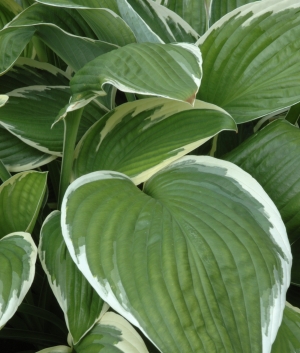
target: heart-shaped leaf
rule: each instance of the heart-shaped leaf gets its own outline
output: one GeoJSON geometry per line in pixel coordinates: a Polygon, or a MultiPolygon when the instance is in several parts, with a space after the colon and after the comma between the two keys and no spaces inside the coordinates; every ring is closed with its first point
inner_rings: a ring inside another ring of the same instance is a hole
{"type": "Polygon", "coordinates": [[[113,170],[121,172],[131,177],[136,185],[148,179],[157,171],[201,145],[221,130],[236,130],[235,121],[224,111],[218,107],[201,101],[196,101],[193,108],[187,103],[160,98],[148,98],[121,105],[93,125],[80,142],[75,150],[74,173],[75,178],[88,173],[99,170],[113,170]]]}
{"type": "Polygon", "coordinates": [[[226,15],[213,25],[198,41],[203,57],[203,78],[197,98],[217,105],[229,112],[238,123],[249,121],[287,107],[300,101],[300,69],[299,65],[300,31],[300,18],[299,14],[300,2],[296,0],[277,1],[271,0],[264,0],[251,3],[235,10],[226,15]]]}
{"type": "Polygon", "coordinates": [[[249,173],[260,183],[276,205],[280,212],[288,233],[290,244],[300,237],[300,181],[299,177],[300,161],[300,130],[285,120],[279,119],[268,125],[224,157],[226,159],[236,164],[249,173]]]}
{"type": "Polygon", "coordinates": [[[0,329],[4,326],[7,321],[12,317],[23,300],[33,281],[35,270],[35,265],[37,254],[37,249],[29,233],[17,232],[5,236],[0,241],[0,329]]]}
{"type": "Polygon", "coordinates": [[[195,97],[200,85],[202,74],[201,66],[202,62],[200,50],[194,45],[185,43],[167,44],[139,43],[141,44],[131,44],[101,56],[89,62],[85,67],[78,71],[71,81],[70,84],[73,96],[70,104],[61,111],[60,116],[65,116],[66,112],[74,110],[84,106],[96,97],[100,95],[105,95],[103,88],[103,84],[110,83],[122,91],[150,95],[155,95],[167,98],[194,103],[195,97]]]}
{"type": "Polygon", "coordinates": [[[32,231],[41,206],[42,204],[46,188],[47,173],[43,173],[34,171],[27,171],[14,175],[0,186],[0,239],[7,234],[18,231],[30,232],[32,231]]]}
{"type": "Polygon", "coordinates": [[[248,174],[234,164],[209,157],[186,156],[156,174],[145,184],[143,192],[136,187],[129,178],[120,173],[107,171],[90,173],[77,179],[69,187],[62,203],[62,231],[71,256],[85,276],[103,299],[128,320],[142,330],[162,352],[242,352],[261,353],[269,352],[280,324],[285,303],[285,294],[290,281],[291,253],[284,225],[274,204],[259,184],[248,174]]]}
{"type": "Polygon", "coordinates": [[[39,248],[39,255],[43,268],[47,275],[50,286],[64,313],[67,326],[72,336],[74,344],[78,343],[82,337],[86,334],[106,311],[108,307],[103,301],[78,269],[69,254],[62,236],[60,222],[60,211],[53,211],[46,219],[42,227],[39,248]]]}

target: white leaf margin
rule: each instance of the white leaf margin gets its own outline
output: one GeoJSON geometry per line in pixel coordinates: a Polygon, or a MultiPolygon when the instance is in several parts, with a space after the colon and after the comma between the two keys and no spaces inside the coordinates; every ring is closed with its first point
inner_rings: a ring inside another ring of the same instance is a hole
{"type": "MultiPolygon", "coordinates": [[[[4,326],[9,319],[14,315],[17,310],[19,305],[21,304],[31,285],[33,281],[35,273],[35,265],[37,257],[37,248],[30,234],[25,232],[15,232],[7,235],[0,240],[0,248],[1,246],[1,242],[13,237],[18,236],[27,242],[28,247],[26,250],[28,257],[29,271],[28,278],[23,281],[20,288],[17,289],[21,291],[18,297],[15,289],[13,289],[13,293],[10,300],[7,304],[5,311],[2,312],[2,306],[0,306],[0,330],[4,326]]],[[[23,255],[22,261],[25,260],[23,255]]]]}

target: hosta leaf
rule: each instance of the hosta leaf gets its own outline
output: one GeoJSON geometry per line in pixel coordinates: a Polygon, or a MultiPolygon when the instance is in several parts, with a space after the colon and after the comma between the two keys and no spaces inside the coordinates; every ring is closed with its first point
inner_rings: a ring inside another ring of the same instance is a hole
{"type": "Polygon", "coordinates": [[[210,26],[228,13],[243,5],[256,1],[261,1],[259,0],[207,0],[211,2],[211,11],[210,22],[210,26]]]}
{"type": "Polygon", "coordinates": [[[286,121],[280,119],[270,124],[250,138],[230,153],[224,158],[238,165],[253,176],[260,183],[276,205],[281,214],[286,227],[290,242],[293,243],[300,235],[300,181],[298,176],[300,165],[300,130],[286,121]]]}
{"type": "Polygon", "coordinates": [[[9,22],[20,12],[22,11],[22,9],[15,1],[7,0],[2,0],[0,4],[0,29],[1,29],[9,22]]]}
{"type": "Polygon", "coordinates": [[[6,181],[0,186],[0,238],[10,233],[18,231],[31,232],[33,228],[41,206],[46,189],[46,182],[47,174],[34,171],[29,171],[17,174],[6,181]]]}
{"type": "Polygon", "coordinates": [[[285,295],[290,279],[291,253],[284,225],[275,206],[259,184],[249,175],[233,164],[209,157],[186,156],[182,158],[159,172],[147,181],[142,192],[123,174],[111,171],[93,172],[74,181],[67,190],[62,205],[62,231],[71,256],[102,298],[129,321],[140,328],[162,352],[242,352],[261,353],[269,352],[280,324],[285,302],[285,295]]]}
{"type": "Polygon", "coordinates": [[[97,40],[95,34],[82,18],[76,11],[46,6],[37,3],[25,10],[10,23],[9,26],[0,31],[0,54],[0,73],[3,73],[9,69],[18,58],[28,42],[30,41],[33,35],[35,35],[48,45],[51,49],[76,71],[82,67],[89,61],[100,55],[108,52],[117,48],[117,45],[97,40]],[[85,37],[90,35],[92,39],[85,37]]]}
{"type": "Polygon", "coordinates": [[[300,309],[293,306],[287,303],[284,311],[283,320],[278,332],[276,339],[272,347],[271,353],[296,353],[300,351],[300,309]]]}
{"type": "Polygon", "coordinates": [[[296,285],[300,287],[300,238],[298,238],[291,246],[292,253],[293,257],[293,263],[291,275],[291,282],[296,285]]]}
{"type": "Polygon", "coordinates": [[[74,347],[77,353],[93,353],[98,352],[121,353],[149,353],[142,339],[132,326],[122,317],[112,312],[106,312],[103,317],[83,339],[74,347]]]}
{"type": "Polygon", "coordinates": [[[104,313],[107,309],[106,305],[75,265],[69,254],[62,236],[60,222],[60,212],[54,210],[46,219],[41,230],[41,238],[39,246],[39,255],[43,268],[47,275],[50,286],[58,302],[64,313],[67,326],[73,338],[75,344],[87,333],[104,313]]]}
{"type": "Polygon", "coordinates": [[[236,126],[233,120],[228,114],[217,107],[200,101],[195,102],[194,109],[187,103],[160,98],[149,98],[124,104],[109,113],[91,128],[79,143],[75,151],[74,178],[98,170],[113,170],[121,172],[129,176],[138,184],[146,180],[158,170],[168,164],[198,147],[220,131],[224,129],[234,130],[236,126]]]}
{"type": "Polygon", "coordinates": [[[203,55],[203,78],[197,98],[217,105],[229,112],[238,123],[249,121],[294,104],[300,101],[300,88],[299,84],[300,78],[299,58],[300,40],[300,18],[299,14],[300,2],[296,0],[277,1],[265,0],[248,4],[231,12],[213,25],[197,42],[203,55]]]}
{"type": "Polygon", "coordinates": [[[156,2],[165,6],[176,13],[188,23],[195,31],[201,35],[206,31],[206,25],[207,19],[206,12],[210,9],[207,6],[208,1],[206,0],[156,0],[156,2]]]}
{"type": "Polygon", "coordinates": [[[199,37],[196,31],[186,22],[179,16],[165,7],[151,0],[117,0],[119,11],[122,17],[127,23],[133,31],[136,37],[138,42],[166,43],[183,42],[194,43],[199,37]]]}
{"type": "Polygon", "coordinates": [[[16,232],[3,237],[0,241],[0,329],[4,326],[7,321],[12,317],[23,300],[32,283],[34,277],[37,252],[36,247],[29,233],[16,232]]]}
{"type": "Polygon", "coordinates": [[[72,353],[72,348],[65,346],[56,346],[54,347],[46,348],[35,353],[72,353]]]}
{"type": "MultiPolygon", "coordinates": [[[[7,103],[1,108],[0,124],[12,134],[28,145],[44,153],[60,156],[62,156],[64,127],[62,123],[52,126],[52,125],[61,108],[67,104],[70,98],[70,90],[68,86],[31,86],[18,89],[8,93],[9,99],[7,103]]],[[[80,125],[78,135],[79,140],[87,129],[105,113],[107,109],[94,102],[88,106],[83,115],[80,125]]]]}
{"type": "Polygon", "coordinates": [[[19,172],[36,168],[46,164],[50,162],[56,158],[56,156],[50,155],[42,152],[26,144],[19,139],[13,135],[8,131],[0,126],[0,158],[10,172],[19,172]]]}
{"type": "Polygon", "coordinates": [[[171,44],[163,44],[144,43],[140,44],[131,44],[114,51],[101,56],[90,62],[73,77],[70,84],[73,95],[70,103],[60,114],[62,117],[68,111],[74,110],[84,106],[98,95],[105,95],[103,88],[103,84],[110,83],[122,91],[150,95],[156,95],[177,100],[186,101],[193,103],[201,81],[202,74],[201,65],[202,62],[200,50],[194,45],[185,43],[171,44]]]}

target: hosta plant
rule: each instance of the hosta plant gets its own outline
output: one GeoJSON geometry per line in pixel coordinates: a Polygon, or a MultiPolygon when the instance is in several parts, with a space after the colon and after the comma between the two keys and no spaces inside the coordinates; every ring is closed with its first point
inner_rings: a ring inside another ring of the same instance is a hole
{"type": "Polygon", "coordinates": [[[179,353],[196,352],[291,353],[300,351],[300,260],[299,256],[300,240],[300,134],[297,121],[300,113],[300,4],[298,0],[235,1],[231,0],[20,0],[3,0],[0,5],[0,191],[0,342],[6,352],[81,353],[179,353]]]}

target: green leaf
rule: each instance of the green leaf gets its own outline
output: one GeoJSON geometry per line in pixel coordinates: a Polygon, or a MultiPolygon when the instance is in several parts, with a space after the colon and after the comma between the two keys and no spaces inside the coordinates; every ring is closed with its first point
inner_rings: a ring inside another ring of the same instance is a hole
{"type": "Polygon", "coordinates": [[[74,110],[84,106],[96,97],[100,95],[105,95],[103,88],[103,84],[110,83],[119,89],[125,92],[139,93],[146,95],[156,95],[167,98],[193,103],[200,84],[202,75],[201,64],[202,62],[200,50],[194,45],[185,43],[169,44],[161,44],[143,43],[141,44],[131,44],[114,51],[101,56],[90,62],[75,75],[70,83],[73,95],[70,104],[61,111],[60,116],[65,116],[66,112],[74,110]]]}
{"type": "Polygon", "coordinates": [[[74,10],[64,9],[46,6],[36,3],[22,12],[19,16],[9,23],[9,27],[3,29],[0,33],[0,74],[6,72],[14,63],[18,58],[28,42],[30,41],[34,34],[47,45],[70,66],[76,71],[83,67],[86,63],[94,58],[117,48],[117,45],[98,40],[92,30],[79,14],[74,10]]]}
{"type": "Polygon", "coordinates": [[[207,18],[206,11],[208,11],[207,4],[207,0],[156,0],[156,2],[165,6],[169,9],[176,13],[190,25],[198,34],[203,35],[206,30],[207,18]]]}
{"type": "Polygon", "coordinates": [[[97,352],[122,353],[149,353],[141,337],[131,325],[122,317],[112,312],[106,312],[103,317],[83,339],[74,347],[77,353],[93,353],[97,352]]]}
{"type": "Polygon", "coordinates": [[[300,88],[299,84],[300,78],[299,58],[300,40],[300,18],[299,14],[300,2],[296,0],[279,1],[265,0],[248,4],[231,12],[213,25],[198,41],[203,57],[203,78],[197,98],[217,105],[229,112],[238,123],[249,121],[294,104],[300,101],[300,88]]]}
{"type": "Polygon", "coordinates": [[[35,353],[72,353],[72,348],[65,346],[56,346],[54,347],[46,348],[35,353]]]}
{"type": "Polygon", "coordinates": [[[291,246],[292,253],[293,257],[293,263],[291,275],[291,280],[292,284],[294,284],[300,287],[300,236],[291,246]]]}
{"type": "MultiPolygon", "coordinates": [[[[70,97],[70,90],[68,86],[27,86],[8,93],[9,99],[7,103],[1,109],[0,124],[8,131],[26,144],[44,153],[58,156],[62,156],[64,129],[63,124],[57,124],[52,127],[55,119],[62,107],[69,103],[70,97]]],[[[90,126],[103,116],[108,110],[96,101],[85,109],[80,125],[77,138],[79,140],[90,126]]]]}
{"type": "Polygon", "coordinates": [[[248,174],[234,164],[209,157],[186,156],[182,158],[159,172],[146,182],[143,192],[135,186],[129,178],[120,173],[109,171],[95,172],[81,177],[72,183],[65,194],[62,206],[62,232],[71,256],[85,276],[101,296],[115,310],[140,329],[163,352],[242,352],[261,353],[269,352],[280,324],[285,302],[285,294],[290,280],[291,252],[284,225],[275,206],[259,184],[248,174]]]}
{"type": "Polygon", "coordinates": [[[10,233],[20,231],[31,232],[35,224],[35,222],[42,204],[44,195],[46,190],[46,183],[47,175],[48,174],[34,171],[29,171],[17,174],[6,181],[0,186],[0,239],[10,233]]]}
{"type": "Polygon", "coordinates": [[[32,283],[34,277],[37,252],[36,247],[29,233],[15,232],[3,237],[0,241],[0,329],[5,325],[8,320],[12,317],[23,300],[32,283]]]}
{"type": "Polygon", "coordinates": [[[7,0],[2,0],[0,4],[0,29],[1,29],[9,22],[20,12],[22,11],[22,9],[15,1],[7,0]]]}
{"type": "Polygon", "coordinates": [[[39,255],[43,268],[47,275],[50,286],[60,306],[64,313],[67,326],[72,336],[74,344],[78,343],[81,338],[90,330],[99,318],[103,316],[108,307],[107,306],[87,281],[83,275],[78,269],[69,254],[62,236],[60,222],[60,212],[54,210],[46,219],[42,227],[41,231],[39,249],[39,255]]]}
{"type": "Polygon", "coordinates": [[[294,307],[288,303],[287,303],[284,311],[283,320],[278,332],[276,339],[272,347],[271,353],[296,353],[300,351],[300,312],[299,308],[294,307]]]}
{"type": "Polygon", "coordinates": [[[117,0],[36,0],[37,2],[42,3],[48,5],[59,7],[80,8],[95,8],[93,9],[102,8],[106,8],[111,10],[118,14],[119,14],[118,11],[117,0]]]}
{"type": "Polygon", "coordinates": [[[292,243],[299,238],[300,226],[300,182],[299,178],[300,158],[299,152],[300,144],[300,130],[285,120],[280,119],[271,123],[247,140],[242,144],[227,155],[224,158],[236,164],[249,173],[260,183],[276,205],[286,226],[290,242],[292,243]]]}
{"type": "Polygon", "coordinates": [[[143,182],[156,172],[168,164],[186,154],[202,144],[220,131],[226,129],[234,130],[236,126],[232,118],[224,111],[213,105],[198,101],[195,102],[194,109],[187,103],[160,98],[148,98],[124,104],[109,113],[95,124],[90,129],[82,139],[75,150],[74,173],[74,178],[98,170],[113,170],[121,172],[131,177],[136,184],[143,182]]]}
{"type": "Polygon", "coordinates": [[[186,22],[179,16],[165,7],[151,0],[117,0],[119,11],[122,17],[134,32],[138,42],[166,43],[181,42],[194,43],[199,37],[196,31],[186,22]]]}
{"type": "Polygon", "coordinates": [[[261,1],[259,0],[211,0],[211,9],[210,14],[211,12],[210,21],[210,26],[216,22],[228,13],[243,5],[254,2],[255,1],[261,1]]]}

